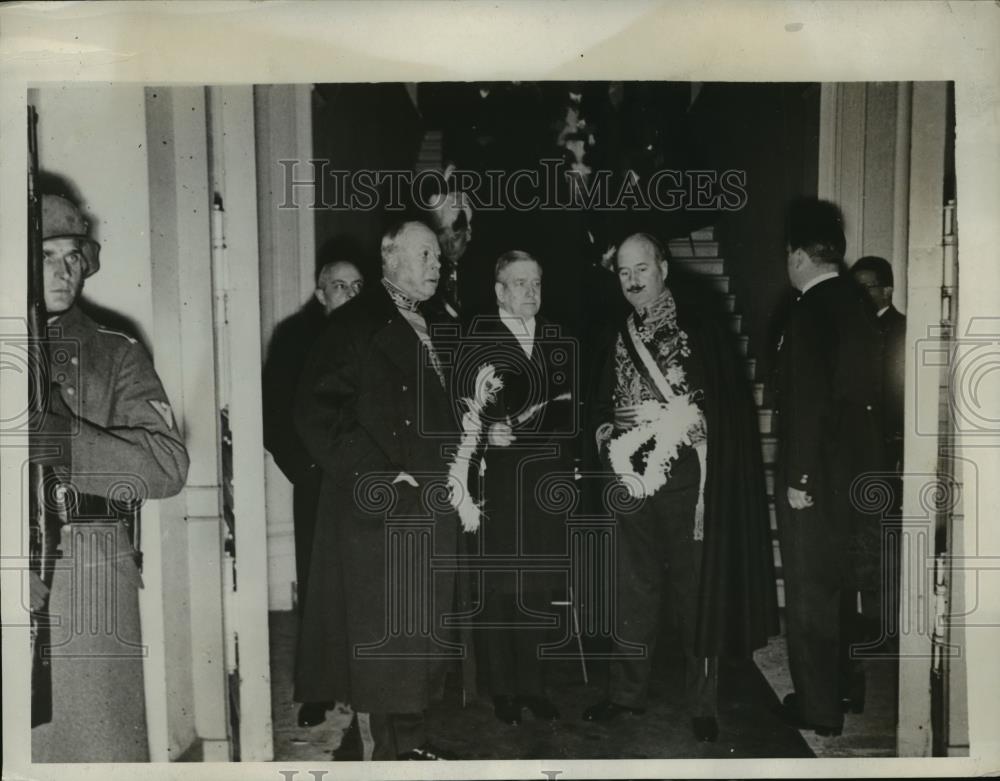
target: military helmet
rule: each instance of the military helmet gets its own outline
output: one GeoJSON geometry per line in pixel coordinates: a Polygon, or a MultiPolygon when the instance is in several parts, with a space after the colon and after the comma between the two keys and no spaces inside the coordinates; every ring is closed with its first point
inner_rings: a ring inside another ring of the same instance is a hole
{"type": "Polygon", "coordinates": [[[88,235],[89,224],[78,207],[65,197],[51,194],[43,194],[41,214],[42,239],[75,238],[81,240],[81,250],[87,264],[83,271],[83,277],[89,277],[100,269],[99,251],[101,246],[88,235]]]}

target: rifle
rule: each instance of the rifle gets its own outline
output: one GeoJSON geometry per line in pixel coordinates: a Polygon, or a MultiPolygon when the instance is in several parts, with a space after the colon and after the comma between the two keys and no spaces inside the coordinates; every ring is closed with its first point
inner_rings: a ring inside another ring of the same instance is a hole
{"type": "MultiPolygon", "coordinates": [[[[33,106],[28,106],[28,133],[29,163],[27,184],[28,206],[28,320],[29,408],[32,432],[40,424],[48,407],[49,386],[48,381],[49,368],[46,335],[47,314],[45,309],[41,215],[41,197],[37,190],[38,164],[37,141],[37,113],[33,106]]],[[[46,497],[47,466],[32,461],[29,465],[29,570],[40,578],[48,589],[52,586],[54,562],[58,555],[61,521],[58,511],[46,497]]],[[[31,716],[32,727],[52,720],[52,684],[50,660],[46,655],[51,643],[47,598],[42,608],[31,612],[30,626],[32,661],[31,689],[32,693],[31,716]]]]}

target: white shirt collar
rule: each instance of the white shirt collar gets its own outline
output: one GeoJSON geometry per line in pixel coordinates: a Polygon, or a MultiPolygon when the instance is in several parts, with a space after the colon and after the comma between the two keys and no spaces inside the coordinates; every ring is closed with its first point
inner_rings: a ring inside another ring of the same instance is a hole
{"type": "Polygon", "coordinates": [[[835,271],[831,271],[818,275],[804,285],[800,292],[802,296],[809,290],[826,280],[835,278],[839,276],[839,272],[835,271]]]}
{"type": "Polygon", "coordinates": [[[888,305],[878,310],[877,315],[880,318],[884,314],[890,309],[890,305],[888,305]]]}
{"type": "Polygon", "coordinates": [[[516,315],[509,313],[501,306],[498,307],[501,320],[508,329],[513,334],[527,354],[530,358],[532,352],[535,327],[535,316],[526,320],[516,315]]]}

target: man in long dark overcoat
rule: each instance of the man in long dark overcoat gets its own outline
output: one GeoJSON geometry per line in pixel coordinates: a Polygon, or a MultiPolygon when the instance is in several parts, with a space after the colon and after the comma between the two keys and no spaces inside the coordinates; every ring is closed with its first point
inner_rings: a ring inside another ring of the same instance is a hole
{"type": "MultiPolygon", "coordinates": [[[[794,692],[784,699],[787,720],[825,736],[841,734],[844,710],[857,710],[863,706],[864,672],[849,659],[849,645],[858,639],[857,592],[878,593],[880,551],[880,518],[873,516],[851,484],[869,472],[882,472],[882,342],[875,318],[860,289],[840,273],[846,245],[840,209],[828,202],[803,199],[789,209],[787,269],[790,283],[801,294],[791,307],[779,345],[775,383],[779,456],[775,493],[786,595],[787,642],[794,692]]],[[[863,602],[863,611],[877,618],[881,607],[863,602]]]]}
{"type": "Polygon", "coordinates": [[[448,662],[459,657],[460,649],[449,640],[442,617],[453,610],[455,571],[444,566],[431,571],[431,557],[447,557],[454,565],[461,528],[447,498],[448,447],[458,440],[446,392],[446,369],[431,343],[419,304],[434,295],[440,276],[439,246],[434,233],[421,223],[408,222],[387,232],[381,243],[383,279],[335,312],[309,358],[299,387],[296,423],[301,437],[323,470],[310,582],[296,672],[296,690],[320,700],[348,702],[357,713],[369,713],[374,760],[445,758],[445,753],[428,743],[422,713],[441,689],[448,662]]]}

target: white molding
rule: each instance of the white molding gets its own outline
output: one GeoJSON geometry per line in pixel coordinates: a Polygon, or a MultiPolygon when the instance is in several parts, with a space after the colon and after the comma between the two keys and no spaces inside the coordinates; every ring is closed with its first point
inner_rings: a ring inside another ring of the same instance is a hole
{"type": "Polygon", "coordinates": [[[229,327],[232,338],[218,340],[227,347],[219,357],[220,371],[230,374],[230,426],[233,438],[234,508],[237,518],[236,552],[239,574],[238,587],[229,603],[236,614],[227,616],[227,622],[236,629],[239,645],[240,723],[241,761],[269,761],[273,758],[268,617],[268,570],[261,376],[262,356],[260,338],[245,338],[246,334],[261,334],[260,277],[254,99],[252,86],[208,87],[211,110],[210,134],[213,149],[212,176],[214,190],[222,196],[225,210],[225,257],[228,285],[228,323],[216,323],[218,331],[229,327]]]}

